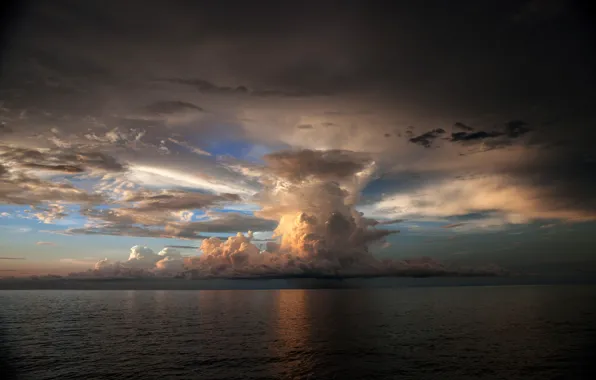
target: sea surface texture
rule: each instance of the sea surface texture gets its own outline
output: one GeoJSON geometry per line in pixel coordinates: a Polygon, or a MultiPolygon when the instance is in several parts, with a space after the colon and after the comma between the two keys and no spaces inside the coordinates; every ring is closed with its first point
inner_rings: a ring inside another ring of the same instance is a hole
{"type": "Polygon", "coordinates": [[[0,291],[1,354],[3,379],[309,379],[573,379],[592,378],[596,350],[596,286],[485,286],[384,289],[315,290],[156,291],[86,291],[70,290],[0,291]]]}

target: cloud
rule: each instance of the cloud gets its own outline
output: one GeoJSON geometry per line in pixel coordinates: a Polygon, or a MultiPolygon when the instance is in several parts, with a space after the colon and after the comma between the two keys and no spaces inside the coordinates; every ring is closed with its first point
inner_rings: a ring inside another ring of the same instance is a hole
{"type": "Polygon", "coordinates": [[[25,260],[25,258],[21,257],[0,257],[0,260],[25,260]]]}
{"type": "Polygon", "coordinates": [[[239,229],[253,229],[257,230],[272,225],[270,221],[239,213],[219,213],[208,210],[202,217],[207,220],[193,222],[193,210],[200,209],[206,209],[219,205],[234,203],[240,201],[240,197],[235,194],[209,194],[176,190],[150,191],[142,190],[140,191],[124,191],[118,202],[121,207],[106,209],[82,208],[80,213],[88,218],[89,222],[84,228],[71,228],[64,231],[65,234],[115,235],[149,237],[173,237],[198,239],[203,237],[200,232],[235,232],[239,229]]]}
{"type": "Polygon", "coordinates": [[[76,265],[81,266],[86,266],[93,265],[94,261],[92,259],[88,259],[68,258],[63,258],[59,259],[60,264],[61,263],[76,265]]]}
{"type": "Polygon", "coordinates": [[[32,210],[37,212],[31,214],[33,217],[46,224],[50,224],[57,220],[65,218],[68,214],[66,213],[66,209],[63,205],[59,204],[50,204],[46,206],[32,206],[32,210]]]}
{"type": "Polygon", "coordinates": [[[394,230],[374,229],[379,222],[366,218],[354,209],[354,204],[357,200],[360,192],[375,171],[375,164],[369,156],[351,152],[334,150],[328,151],[316,151],[304,150],[280,152],[266,156],[267,168],[278,177],[266,183],[263,190],[256,198],[256,202],[263,207],[255,215],[277,221],[274,236],[280,238],[278,251],[306,260],[311,260],[339,270],[348,270],[377,265],[368,248],[377,243],[383,243],[386,236],[399,232],[394,230]]]}
{"type": "Polygon", "coordinates": [[[487,175],[483,177],[457,180],[445,180],[427,185],[411,193],[399,193],[387,195],[380,201],[365,208],[370,215],[382,215],[386,217],[404,217],[410,219],[423,219],[440,220],[454,216],[475,213],[485,213],[482,219],[466,222],[470,227],[479,226],[527,223],[534,220],[543,220],[556,219],[581,222],[596,219],[595,209],[578,206],[574,208],[572,204],[555,199],[548,188],[536,186],[527,180],[496,175],[491,176],[487,175]]]}
{"type": "Polygon", "coordinates": [[[473,128],[465,124],[460,122],[456,122],[453,127],[457,129],[460,129],[464,131],[471,131],[475,128],[473,128]]]}
{"type": "Polygon", "coordinates": [[[231,212],[221,213],[209,211],[205,215],[207,219],[203,221],[187,222],[178,222],[165,215],[159,213],[155,215],[146,212],[132,213],[119,213],[114,210],[90,210],[85,213],[96,221],[97,225],[91,225],[81,228],[69,228],[61,233],[69,235],[100,235],[123,236],[153,237],[187,239],[200,239],[209,238],[203,233],[235,233],[239,230],[269,231],[275,228],[277,222],[245,214],[231,212]]]}
{"type": "MultiPolygon", "coordinates": [[[[384,242],[385,237],[398,231],[372,228],[379,222],[365,218],[353,208],[353,203],[362,187],[369,178],[374,166],[368,157],[351,152],[337,151],[289,151],[266,155],[267,169],[275,176],[264,181],[265,187],[256,200],[264,209],[254,216],[242,213],[205,211],[206,220],[189,222],[166,222],[163,231],[159,228],[151,231],[179,238],[196,239],[200,237],[199,233],[227,233],[236,231],[249,230],[247,237],[240,232],[223,242],[217,237],[203,239],[201,246],[204,256],[198,263],[198,270],[218,271],[222,268],[234,271],[247,267],[251,268],[246,274],[254,275],[271,273],[271,268],[275,267],[274,273],[306,274],[322,272],[367,273],[377,274],[383,272],[385,266],[374,258],[368,249],[372,244],[384,242]],[[267,252],[261,255],[259,248],[251,243],[254,231],[270,231],[274,229],[280,243],[269,242],[266,247],[277,252],[267,252]],[[337,179],[344,183],[343,189],[337,179]]],[[[139,262],[135,267],[147,270],[156,265],[157,259],[151,251],[134,247],[126,267],[139,262]]],[[[147,199],[169,200],[169,197],[135,194],[124,200],[141,202],[147,199]]],[[[119,211],[110,210],[104,213],[104,220],[114,217],[113,224],[120,218],[119,211]]],[[[101,261],[96,269],[108,268],[112,271],[123,266],[101,261]]],[[[97,231],[91,228],[67,231],[71,233],[102,233],[101,225],[97,231]]],[[[167,259],[160,267],[171,269],[180,264],[167,259]]],[[[102,227],[112,228],[109,224],[102,227]]]]}
{"type": "Polygon", "coordinates": [[[351,176],[363,170],[372,161],[366,155],[353,152],[337,150],[322,151],[304,150],[297,151],[284,151],[265,155],[264,159],[270,169],[275,175],[292,180],[306,179],[310,177],[320,178],[328,180],[341,179],[351,176]]]}
{"type": "Polygon", "coordinates": [[[178,275],[182,272],[184,268],[184,264],[182,259],[178,259],[168,256],[161,260],[156,263],[156,270],[167,273],[172,273],[178,275]]]}
{"type": "Polygon", "coordinates": [[[262,166],[252,163],[239,160],[229,156],[224,156],[218,158],[219,163],[228,170],[241,175],[245,177],[252,178],[258,178],[263,177],[267,174],[266,169],[262,166]]]}
{"type": "Polygon", "coordinates": [[[201,155],[207,156],[211,156],[211,153],[208,152],[197,147],[195,147],[183,141],[180,141],[172,138],[168,138],[168,141],[172,142],[185,148],[194,153],[201,155]]]}
{"type": "Polygon", "coordinates": [[[520,120],[513,120],[506,123],[505,128],[505,133],[508,137],[512,138],[516,138],[521,136],[531,131],[531,129],[527,127],[528,123],[520,120]]]}
{"type": "Polygon", "coordinates": [[[54,242],[46,241],[40,241],[36,242],[36,245],[41,246],[54,246],[58,245],[54,242]]]}
{"type": "Polygon", "coordinates": [[[0,203],[23,205],[38,205],[44,202],[67,202],[74,203],[97,204],[105,200],[100,194],[90,193],[78,188],[67,182],[54,182],[46,181],[20,174],[11,173],[9,177],[5,176],[0,181],[0,203]]]}
{"type": "Polygon", "coordinates": [[[160,276],[172,276],[180,274],[183,269],[183,258],[177,250],[170,248],[165,248],[156,255],[154,251],[147,247],[137,245],[131,248],[128,260],[124,261],[113,261],[106,259],[101,260],[95,264],[94,270],[88,273],[72,273],[70,277],[84,276],[90,274],[101,276],[139,276],[148,277],[157,275],[160,276]]]}
{"type": "MultiPolygon", "coordinates": [[[[117,146],[124,146],[135,149],[141,146],[152,146],[149,144],[142,144],[142,140],[145,136],[147,132],[145,129],[133,128],[126,129],[117,127],[106,131],[102,130],[107,127],[101,123],[101,131],[94,131],[98,129],[96,126],[82,136],[86,140],[82,140],[82,144],[86,144],[90,142],[104,147],[109,144],[113,144],[117,146]]],[[[117,120],[118,124],[134,124],[139,121],[135,119],[122,119],[117,120]]],[[[69,137],[72,139],[75,138],[75,142],[77,135],[69,137]]],[[[146,127],[143,123],[142,125],[146,127]]]]}
{"type": "Polygon", "coordinates": [[[191,103],[182,101],[160,101],[149,105],[145,107],[146,111],[151,114],[158,115],[157,116],[174,114],[184,112],[203,112],[204,110],[200,107],[191,103]]]}
{"type": "Polygon", "coordinates": [[[241,200],[240,196],[236,194],[223,193],[218,195],[184,191],[168,190],[158,192],[138,192],[126,195],[121,202],[133,202],[135,211],[139,212],[159,210],[179,210],[202,209],[218,204],[225,203],[237,202],[241,200]]]}
{"type": "Polygon", "coordinates": [[[364,223],[366,223],[371,226],[382,225],[391,225],[400,223],[404,221],[404,219],[395,219],[379,221],[372,219],[370,219],[362,218],[364,223]]]}
{"type": "MultiPolygon", "coordinates": [[[[591,152],[594,139],[592,104],[594,92],[591,58],[586,58],[594,40],[580,31],[578,13],[570,12],[539,32],[508,20],[514,10],[496,5],[471,9],[462,4],[433,13],[418,5],[403,7],[400,12],[386,12],[378,6],[348,5],[339,13],[324,3],[315,10],[302,2],[255,13],[248,4],[229,7],[180,3],[165,8],[149,1],[132,29],[128,16],[138,11],[133,4],[91,2],[83,8],[64,2],[38,3],[25,12],[23,27],[12,34],[3,58],[1,122],[14,131],[2,134],[3,146],[22,149],[0,159],[0,203],[46,206],[60,202],[107,205],[115,210],[112,215],[83,213],[90,225],[69,232],[173,237],[183,224],[198,218],[172,206],[199,200],[173,196],[168,200],[137,201],[138,205],[119,203],[126,186],[236,194],[245,202],[258,203],[264,218],[283,218],[292,227],[323,235],[324,224],[329,221],[353,230],[372,226],[350,208],[371,209],[380,217],[449,219],[470,211],[485,212],[490,222],[520,221],[551,216],[568,220],[593,214],[592,167],[567,158],[573,150],[591,152]],[[255,144],[271,150],[292,149],[270,158],[270,168],[260,167],[260,156],[242,160],[255,144]],[[360,190],[375,176],[386,173],[400,179],[378,190],[375,180],[361,198],[360,190]],[[570,148],[561,154],[554,149],[538,153],[536,148],[567,140],[570,148]],[[453,124],[453,134],[437,133],[437,126],[451,126],[456,119],[466,122],[453,124]],[[453,178],[472,175],[490,178],[457,182],[453,178]],[[94,175],[102,176],[96,192],[89,190],[94,175]],[[78,154],[100,151],[112,160],[78,154]],[[450,26],[470,24],[474,34],[450,26]],[[299,222],[300,211],[317,222],[299,222]],[[236,156],[235,163],[219,159],[226,153],[236,156]],[[524,51],[524,66],[511,58],[524,51]],[[483,154],[460,156],[465,149],[483,154]],[[431,24],[443,33],[428,33],[431,24]],[[502,122],[522,118],[525,124],[502,122]],[[544,120],[559,120],[552,125],[542,125],[544,120]],[[584,62],[569,69],[569,62],[584,62]],[[417,133],[406,128],[415,124],[417,133]],[[65,27],[74,33],[64,36],[65,27]],[[439,149],[419,149],[441,145],[439,149]]],[[[44,221],[51,212],[39,211],[44,221]]]]}
{"type": "Polygon", "coordinates": [[[218,85],[206,80],[198,78],[169,78],[164,80],[164,81],[182,85],[191,86],[201,93],[221,96],[223,95],[248,96],[265,98],[278,97],[297,97],[295,98],[314,96],[319,96],[330,95],[326,91],[290,90],[256,89],[250,89],[244,85],[240,85],[235,87],[218,85]]]}
{"type": "Polygon", "coordinates": [[[438,128],[422,134],[418,136],[413,137],[408,140],[411,142],[420,145],[426,148],[429,148],[435,139],[439,137],[441,135],[445,133],[444,129],[438,128]]]}
{"type": "MultiPolygon", "coordinates": [[[[165,248],[157,254],[149,248],[142,246],[132,246],[128,260],[124,261],[115,261],[104,259],[97,262],[93,268],[85,272],[72,273],[66,278],[113,277],[183,277],[189,279],[216,278],[295,277],[330,277],[334,278],[351,277],[402,276],[492,276],[506,273],[498,266],[474,267],[460,267],[443,264],[429,257],[412,258],[401,260],[380,260],[372,259],[356,263],[351,261],[346,267],[322,257],[311,259],[276,251],[262,251],[251,242],[252,234],[244,235],[239,233],[224,241],[215,237],[203,240],[201,247],[202,254],[197,256],[184,257],[175,249],[165,248]]],[[[268,245],[271,249],[275,245],[268,245]]]]}
{"type": "Polygon", "coordinates": [[[596,167],[594,163],[583,159],[581,150],[570,147],[560,146],[562,147],[542,147],[524,161],[520,161],[516,164],[512,163],[502,169],[502,175],[510,177],[515,181],[524,183],[533,188],[536,193],[540,195],[539,201],[545,207],[562,210],[573,210],[586,215],[596,215],[596,201],[591,190],[596,184],[596,179],[592,174],[596,167]]]}
{"type": "Polygon", "coordinates": [[[502,129],[503,130],[487,131],[472,131],[472,129],[466,129],[461,127],[464,124],[456,123],[464,132],[455,132],[451,134],[450,142],[469,143],[467,144],[484,141],[489,146],[493,148],[501,147],[511,145],[513,140],[519,138],[531,131],[526,122],[519,120],[513,120],[506,123],[502,129]]]}
{"type": "Polygon", "coordinates": [[[467,223],[454,223],[450,224],[441,226],[441,228],[447,229],[456,228],[464,225],[467,223]]]}
{"type": "Polygon", "coordinates": [[[45,150],[5,146],[0,146],[0,160],[6,165],[15,165],[27,169],[45,170],[76,174],[86,171],[118,172],[125,168],[117,160],[110,156],[100,152],[84,152],[72,150],[45,150]]]}
{"type": "Polygon", "coordinates": [[[549,21],[559,16],[567,10],[568,6],[565,1],[555,0],[549,0],[545,1],[535,0],[531,0],[521,4],[520,8],[512,17],[512,22],[523,24],[537,24],[549,21]]]}
{"type": "Polygon", "coordinates": [[[234,88],[225,86],[220,86],[206,80],[197,78],[169,78],[163,80],[165,81],[178,84],[191,86],[200,92],[208,93],[223,94],[247,94],[248,92],[247,88],[243,86],[239,86],[234,88]]]}
{"type": "Polygon", "coordinates": [[[83,168],[77,166],[69,165],[45,165],[33,163],[28,163],[20,165],[25,168],[43,170],[56,171],[70,174],[77,173],[81,173],[85,171],[83,168]]]}
{"type": "Polygon", "coordinates": [[[145,187],[183,187],[203,190],[205,191],[219,193],[235,193],[243,195],[253,195],[257,190],[255,184],[247,181],[243,178],[233,174],[230,170],[225,170],[225,167],[217,168],[212,166],[214,173],[208,172],[209,167],[204,167],[205,172],[186,170],[186,162],[169,162],[163,159],[161,164],[152,161],[149,165],[142,165],[136,164],[130,166],[129,175],[128,179],[145,187]]]}
{"type": "Polygon", "coordinates": [[[451,138],[451,142],[475,141],[498,137],[504,134],[500,132],[492,132],[478,131],[476,132],[458,132],[452,133],[451,138]]]}
{"type": "Polygon", "coordinates": [[[0,134],[6,134],[14,132],[12,130],[12,129],[3,122],[1,123],[0,124],[0,134]]]}
{"type": "Polygon", "coordinates": [[[126,224],[122,225],[116,224],[104,224],[106,225],[92,226],[88,226],[80,228],[69,228],[60,232],[54,232],[66,235],[96,235],[119,236],[150,237],[148,238],[170,238],[175,237],[162,228],[142,227],[134,226],[126,224]]]}
{"type": "Polygon", "coordinates": [[[199,235],[197,233],[235,233],[238,231],[268,231],[272,230],[276,227],[277,222],[255,216],[231,212],[224,213],[212,212],[207,212],[208,220],[188,223],[170,223],[166,225],[166,230],[172,233],[173,236],[192,238],[199,235]]]}

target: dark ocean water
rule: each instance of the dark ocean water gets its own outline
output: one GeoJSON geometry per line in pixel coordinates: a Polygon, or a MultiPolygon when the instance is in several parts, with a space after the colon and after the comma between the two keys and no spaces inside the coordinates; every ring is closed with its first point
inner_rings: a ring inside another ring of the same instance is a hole
{"type": "Polygon", "coordinates": [[[0,312],[3,334],[0,338],[3,367],[0,378],[9,379],[10,371],[21,379],[392,379],[579,379],[593,375],[596,346],[596,286],[500,286],[327,290],[143,291],[104,291],[52,290],[0,291],[0,312]]]}

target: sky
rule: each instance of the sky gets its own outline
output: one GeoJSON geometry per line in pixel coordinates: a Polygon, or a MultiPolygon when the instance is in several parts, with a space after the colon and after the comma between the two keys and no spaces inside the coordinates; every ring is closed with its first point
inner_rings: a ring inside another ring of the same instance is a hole
{"type": "Polygon", "coordinates": [[[236,274],[367,273],[416,267],[434,270],[445,265],[472,268],[500,268],[527,273],[577,273],[596,270],[596,163],[593,101],[596,97],[594,32],[585,3],[554,0],[427,2],[304,1],[300,2],[168,2],[152,0],[118,2],[57,0],[20,2],[4,13],[0,73],[0,277],[102,271],[112,274],[133,268],[151,273],[175,273],[196,264],[197,273],[236,274]],[[195,264],[187,256],[203,256],[195,264]]]}

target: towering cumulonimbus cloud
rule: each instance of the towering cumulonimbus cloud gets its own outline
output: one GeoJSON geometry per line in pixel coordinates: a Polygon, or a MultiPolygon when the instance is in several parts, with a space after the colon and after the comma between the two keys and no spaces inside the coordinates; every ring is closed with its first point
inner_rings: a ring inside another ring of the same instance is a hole
{"type": "Polygon", "coordinates": [[[398,231],[373,228],[378,222],[364,217],[354,207],[360,191],[376,173],[376,164],[369,156],[353,152],[336,150],[324,151],[301,150],[273,153],[264,157],[267,164],[267,175],[263,180],[264,188],[256,198],[262,209],[255,214],[262,218],[279,221],[273,235],[277,241],[267,243],[263,252],[252,241],[252,232],[245,236],[241,233],[224,241],[215,237],[203,241],[201,248],[203,254],[199,259],[189,260],[189,267],[203,274],[250,274],[273,273],[291,274],[312,273],[328,273],[333,274],[377,271],[383,265],[369,253],[369,245],[382,241],[385,237],[398,231]]]}
{"type": "Polygon", "coordinates": [[[277,176],[269,183],[260,199],[262,208],[258,216],[279,219],[279,224],[274,233],[281,241],[280,250],[306,259],[317,260],[324,259],[341,268],[349,267],[364,262],[369,262],[373,259],[368,250],[370,244],[380,241],[388,235],[397,231],[374,229],[375,221],[365,218],[354,207],[361,189],[372,179],[377,170],[375,162],[368,156],[354,152],[334,150],[330,151],[304,151],[284,152],[269,155],[264,158],[277,176]]]}

